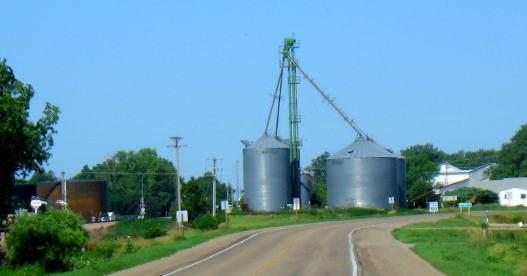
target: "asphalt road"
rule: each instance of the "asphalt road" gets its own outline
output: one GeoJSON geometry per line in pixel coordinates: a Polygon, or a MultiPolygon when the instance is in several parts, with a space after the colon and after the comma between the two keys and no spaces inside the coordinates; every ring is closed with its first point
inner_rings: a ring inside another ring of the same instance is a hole
{"type": "Polygon", "coordinates": [[[333,222],[299,225],[264,229],[240,233],[218,238],[208,242],[161,259],[120,272],[114,275],[286,275],[442,275],[430,265],[415,255],[408,246],[397,241],[391,235],[391,231],[395,228],[408,223],[436,220],[452,215],[421,215],[415,216],[363,219],[340,222],[333,222]]]}

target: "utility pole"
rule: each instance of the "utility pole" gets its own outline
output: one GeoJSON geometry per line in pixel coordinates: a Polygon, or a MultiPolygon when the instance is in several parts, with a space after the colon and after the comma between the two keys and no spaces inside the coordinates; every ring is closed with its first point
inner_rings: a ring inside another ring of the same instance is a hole
{"type": "Polygon", "coordinates": [[[67,205],[67,183],[65,177],[65,172],[63,171],[61,172],[62,184],[62,190],[63,196],[62,194],[62,199],[67,205]]]}
{"type": "Polygon", "coordinates": [[[239,160],[237,160],[236,163],[236,185],[237,195],[237,199],[238,205],[241,198],[241,191],[239,183],[239,160]]]}
{"type": "MultiPolygon", "coordinates": [[[[176,169],[177,173],[176,176],[177,204],[177,209],[179,213],[181,210],[181,188],[180,177],[181,175],[180,170],[180,166],[179,149],[182,147],[186,147],[187,145],[180,144],[180,141],[184,138],[180,136],[173,136],[169,138],[173,141],[173,144],[168,146],[168,147],[172,147],[176,149],[176,169]]],[[[182,223],[181,219],[177,218],[179,228],[180,227],[181,228],[182,223]]]]}
{"type": "Polygon", "coordinates": [[[215,216],[216,214],[216,169],[217,161],[222,159],[221,158],[213,157],[212,157],[208,159],[212,161],[213,168],[212,175],[212,186],[213,184],[212,191],[212,215],[215,216]]]}

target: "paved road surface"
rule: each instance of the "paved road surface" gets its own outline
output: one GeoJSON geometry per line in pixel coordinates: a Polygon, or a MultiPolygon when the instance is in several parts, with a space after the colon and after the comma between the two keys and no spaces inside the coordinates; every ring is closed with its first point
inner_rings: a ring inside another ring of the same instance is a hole
{"type": "Polygon", "coordinates": [[[414,216],[351,220],[353,221],[308,224],[249,231],[218,238],[164,258],[117,273],[114,275],[136,275],[140,276],[151,275],[353,275],[354,268],[358,275],[442,275],[430,265],[418,257],[405,245],[392,238],[390,230],[408,223],[436,220],[450,215],[422,215],[414,216]]]}

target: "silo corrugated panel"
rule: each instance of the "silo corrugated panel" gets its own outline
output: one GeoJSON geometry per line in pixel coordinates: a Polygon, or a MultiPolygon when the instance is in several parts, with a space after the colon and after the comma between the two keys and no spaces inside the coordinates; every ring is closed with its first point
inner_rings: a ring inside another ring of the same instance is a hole
{"type": "Polygon", "coordinates": [[[400,157],[392,152],[370,140],[360,137],[358,137],[353,143],[328,158],[326,165],[328,197],[328,205],[331,207],[355,207],[390,208],[388,197],[394,197],[396,206],[401,201],[400,188],[400,184],[401,173],[404,178],[404,171],[397,163],[400,157]]]}
{"type": "Polygon", "coordinates": [[[406,190],[405,169],[405,159],[403,158],[398,158],[397,161],[396,171],[397,173],[397,181],[399,189],[399,207],[403,207],[405,208],[407,207],[407,203],[406,190]]]}
{"type": "Polygon", "coordinates": [[[300,197],[301,203],[301,208],[306,208],[310,207],[310,204],[311,198],[313,194],[313,178],[310,174],[306,173],[302,173],[301,178],[301,199],[300,197]]]}
{"type": "Polygon", "coordinates": [[[289,146],[279,138],[264,135],[254,142],[244,142],[246,146],[243,150],[243,164],[245,192],[245,200],[250,210],[257,211],[273,211],[281,209],[291,202],[291,175],[289,159],[289,146]]]}

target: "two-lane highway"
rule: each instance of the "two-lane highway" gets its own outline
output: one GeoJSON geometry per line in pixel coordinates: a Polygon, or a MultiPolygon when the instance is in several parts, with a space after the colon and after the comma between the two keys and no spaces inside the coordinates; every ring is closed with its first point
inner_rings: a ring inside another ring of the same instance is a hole
{"type": "Polygon", "coordinates": [[[446,215],[422,215],[416,216],[394,217],[318,223],[271,228],[225,236],[177,253],[165,258],[116,273],[116,275],[278,275],[355,275],[401,275],[441,275],[434,268],[415,255],[407,246],[393,239],[390,232],[395,228],[411,222],[438,220],[446,215]]]}

